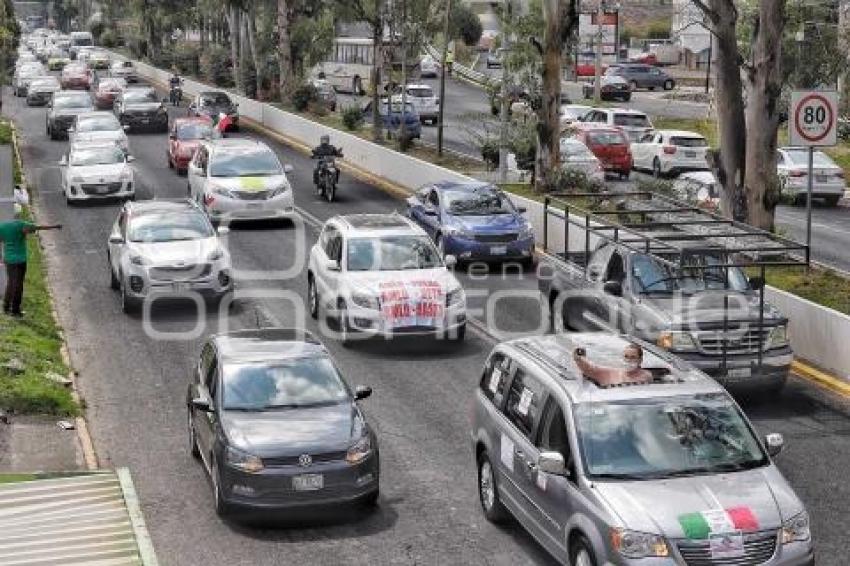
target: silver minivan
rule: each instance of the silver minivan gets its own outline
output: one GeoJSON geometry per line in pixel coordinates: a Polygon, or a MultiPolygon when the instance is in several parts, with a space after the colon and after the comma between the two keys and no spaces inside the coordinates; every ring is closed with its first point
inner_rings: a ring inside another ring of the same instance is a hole
{"type": "Polygon", "coordinates": [[[809,521],[805,507],[771,460],[784,446],[781,434],[769,434],[761,440],[735,401],[714,380],[656,347],[640,342],[640,369],[625,369],[636,358],[632,338],[604,333],[573,333],[517,339],[497,345],[486,363],[474,400],[472,438],[477,465],[480,502],[486,518],[497,523],[512,514],[560,563],[582,566],[603,565],[806,565],[815,563],[809,521]],[[602,385],[578,369],[576,359],[604,375],[642,375],[641,381],[624,379],[617,385],[602,385]]]}

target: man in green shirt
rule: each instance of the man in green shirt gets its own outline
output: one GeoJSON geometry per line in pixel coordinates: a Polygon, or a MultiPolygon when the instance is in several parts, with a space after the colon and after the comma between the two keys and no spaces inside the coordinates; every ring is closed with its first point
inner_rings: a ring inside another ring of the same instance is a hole
{"type": "Polygon", "coordinates": [[[3,260],[6,266],[7,279],[3,304],[4,313],[17,317],[22,317],[21,305],[27,262],[27,252],[26,235],[41,230],[61,229],[61,225],[38,225],[21,220],[22,210],[20,205],[15,205],[15,219],[8,221],[0,222],[0,239],[3,243],[3,260]]]}

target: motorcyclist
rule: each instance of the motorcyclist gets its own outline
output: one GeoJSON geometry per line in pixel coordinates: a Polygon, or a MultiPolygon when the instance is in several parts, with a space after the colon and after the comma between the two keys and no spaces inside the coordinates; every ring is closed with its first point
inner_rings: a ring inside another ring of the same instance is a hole
{"type": "Polygon", "coordinates": [[[176,72],[176,70],[169,80],[170,90],[170,98],[173,105],[179,105],[182,94],[181,88],[182,84],[182,80],[176,72]]]}
{"type": "MultiPolygon", "coordinates": [[[[320,139],[320,145],[316,147],[312,150],[313,157],[319,159],[313,174],[314,185],[318,186],[319,182],[319,174],[321,170],[325,165],[325,158],[330,157],[342,157],[342,151],[331,144],[329,135],[323,135],[320,139]]],[[[339,169],[337,169],[335,182],[339,182],[339,169]]]]}

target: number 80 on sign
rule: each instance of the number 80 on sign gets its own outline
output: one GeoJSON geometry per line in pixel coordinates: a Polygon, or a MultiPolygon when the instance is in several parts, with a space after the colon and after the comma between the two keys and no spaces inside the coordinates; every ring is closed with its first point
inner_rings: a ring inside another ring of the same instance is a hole
{"type": "Polygon", "coordinates": [[[818,146],[832,146],[836,144],[837,138],[837,113],[838,97],[835,91],[796,91],[792,93],[789,121],[789,137],[790,145],[807,147],[818,146]]]}

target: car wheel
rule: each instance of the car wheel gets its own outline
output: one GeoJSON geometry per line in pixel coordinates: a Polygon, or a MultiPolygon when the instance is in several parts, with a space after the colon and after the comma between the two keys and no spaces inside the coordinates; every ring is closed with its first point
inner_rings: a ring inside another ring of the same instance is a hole
{"type": "Polygon", "coordinates": [[[337,318],[338,330],[340,338],[340,342],[342,346],[348,348],[351,344],[351,327],[350,329],[347,313],[347,308],[344,301],[340,301],[338,304],[338,313],[337,318]]]}
{"type": "Polygon", "coordinates": [[[637,91],[638,89],[638,83],[635,81],[633,80],[629,82],[630,89],[633,91],[637,91]]]}
{"type": "Polygon", "coordinates": [[[308,277],[308,300],[310,315],[313,319],[318,319],[319,309],[319,297],[317,287],[314,278],[311,273],[308,277]]]}
{"type": "Polygon", "coordinates": [[[137,308],[137,300],[129,296],[126,287],[126,283],[122,274],[119,284],[121,296],[121,303],[122,311],[126,314],[133,314],[137,308]]]}
{"type": "Polygon", "coordinates": [[[663,88],[668,91],[673,89],[675,85],[674,81],[669,79],[664,82],[663,88]]]}
{"type": "Polygon", "coordinates": [[[174,165],[169,154],[167,152],[167,162],[169,170],[174,168],[174,165]]]}
{"type": "Polygon", "coordinates": [[[589,543],[583,535],[579,535],[570,547],[570,563],[574,566],[596,566],[596,561],[594,557],[593,552],[589,543]]]}
{"type": "Polygon", "coordinates": [[[363,497],[361,501],[364,507],[373,508],[378,506],[380,492],[378,488],[363,497]]]}
{"type": "Polygon", "coordinates": [[[442,237],[439,233],[435,239],[435,244],[439,252],[441,258],[445,258],[445,251],[444,242],[442,237]]]}
{"type": "Polygon", "coordinates": [[[108,255],[107,259],[109,268],[110,278],[110,288],[113,290],[120,290],[120,282],[116,276],[113,268],[111,262],[111,257],[108,255]]]}
{"type": "Polygon", "coordinates": [[[836,195],[833,196],[825,197],[825,204],[830,207],[834,207],[838,205],[838,203],[842,196],[836,195]]]}
{"type": "Polygon", "coordinates": [[[223,499],[221,491],[220,480],[220,474],[217,463],[213,460],[211,465],[210,474],[213,492],[214,502],[214,507],[217,515],[221,518],[226,518],[230,515],[231,511],[230,505],[223,499]]]}
{"type": "Polygon", "coordinates": [[[354,77],[352,84],[352,93],[358,96],[364,94],[362,87],[362,82],[360,77],[354,77]]]}
{"type": "Polygon", "coordinates": [[[188,182],[187,184],[187,194],[190,198],[192,195],[191,186],[188,182]]]}
{"type": "Polygon", "coordinates": [[[456,333],[454,337],[453,336],[453,341],[457,343],[461,343],[465,341],[466,327],[465,323],[456,328],[456,333]]]}
{"type": "Polygon", "coordinates": [[[657,179],[662,178],[663,174],[661,168],[660,160],[656,157],[653,161],[653,168],[652,166],[653,176],[657,179]]]}
{"type": "Polygon", "coordinates": [[[187,422],[188,429],[190,452],[193,457],[197,459],[200,458],[200,451],[198,446],[197,441],[194,423],[194,419],[191,407],[187,411],[188,415],[187,422]]]}
{"type": "Polygon", "coordinates": [[[489,522],[498,523],[504,522],[507,518],[507,511],[501,501],[498,492],[498,488],[495,478],[495,471],[490,461],[487,453],[483,452],[479,457],[478,462],[478,482],[479,500],[485,517],[489,522]]]}

